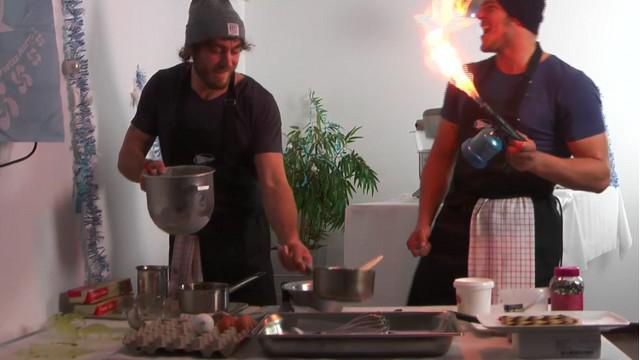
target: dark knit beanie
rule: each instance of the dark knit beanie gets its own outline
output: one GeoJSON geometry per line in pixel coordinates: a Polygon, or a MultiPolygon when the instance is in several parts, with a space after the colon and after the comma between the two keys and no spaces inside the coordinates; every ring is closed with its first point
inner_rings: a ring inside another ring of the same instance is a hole
{"type": "Polygon", "coordinates": [[[189,18],[186,27],[186,32],[185,45],[189,46],[211,38],[222,37],[235,37],[245,40],[245,30],[243,22],[228,0],[192,0],[189,10],[189,18]]]}
{"type": "Polygon", "coordinates": [[[534,34],[538,33],[539,26],[543,18],[543,11],[545,7],[545,0],[497,0],[505,10],[508,15],[520,21],[524,27],[534,34]]]}

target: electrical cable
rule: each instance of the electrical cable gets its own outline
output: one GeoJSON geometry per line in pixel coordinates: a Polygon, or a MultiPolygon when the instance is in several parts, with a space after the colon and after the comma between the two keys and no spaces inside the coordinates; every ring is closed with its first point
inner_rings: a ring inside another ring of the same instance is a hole
{"type": "Polygon", "coordinates": [[[14,160],[8,162],[3,164],[0,164],[0,168],[5,167],[18,163],[27,159],[32,156],[35,152],[37,147],[38,142],[34,142],[34,144],[32,150],[25,156],[21,158],[14,160]]]}

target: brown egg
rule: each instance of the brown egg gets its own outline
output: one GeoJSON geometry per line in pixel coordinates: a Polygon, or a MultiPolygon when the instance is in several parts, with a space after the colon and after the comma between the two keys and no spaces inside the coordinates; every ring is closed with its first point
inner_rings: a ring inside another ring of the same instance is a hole
{"type": "Polygon", "coordinates": [[[227,330],[232,327],[235,327],[236,319],[234,316],[228,315],[223,315],[220,319],[216,321],[216,325],[221,334],[222,333],[223,333],[227,330]]]}
{"type": "Polygon", "coordinates": [[[235,322],[235,326],[238,331],[238,332],[242,332],[246,330],[250,330],[256,325],[256,321],[251,317],[248,315],[242,315],[237,318],[235,322]]]}

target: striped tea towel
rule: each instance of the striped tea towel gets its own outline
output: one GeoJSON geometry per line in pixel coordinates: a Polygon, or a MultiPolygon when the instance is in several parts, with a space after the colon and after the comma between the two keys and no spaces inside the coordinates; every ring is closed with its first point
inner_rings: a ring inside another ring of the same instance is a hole
{"type": "Polygon", "coordinates": [[[172,258],[170,266],[170,281],[169,294],[173,297],[177,292],[181,284],[186,284],[196,282],[201,282],[203,279],[200,254],[199,239],[197,235],[176,235],[173,246],[172,258]]]}
{"type": "Polygon", "coordinates": [[[492,292],[492,303],[497,303],[499,289],[506,288],[535,288],[535,228],[534,209],[532,200],[526,197],[503,199],[478,199],[471,216],[468,267],[468,276],[473,277],[481,277],[493,279],[495,283],[495,287],[492,292]]]}

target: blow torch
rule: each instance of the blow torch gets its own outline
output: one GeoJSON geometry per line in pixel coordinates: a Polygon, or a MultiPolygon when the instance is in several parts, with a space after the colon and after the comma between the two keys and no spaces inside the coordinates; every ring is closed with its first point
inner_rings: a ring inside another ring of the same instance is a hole
{"type": "Polygon", "coordinates": [[[483,129],[473,137],[465,140],[461,146],[461,150],[464,157],[469,163],[473,167],[477,169],[483,169],[493,157],[504,149],[506,143],[510,139],[522,141],[526,139],[512,127],[482,99],[479,97],[471,97],[494,121],[494,127],[488,127],[483,129]]]}

